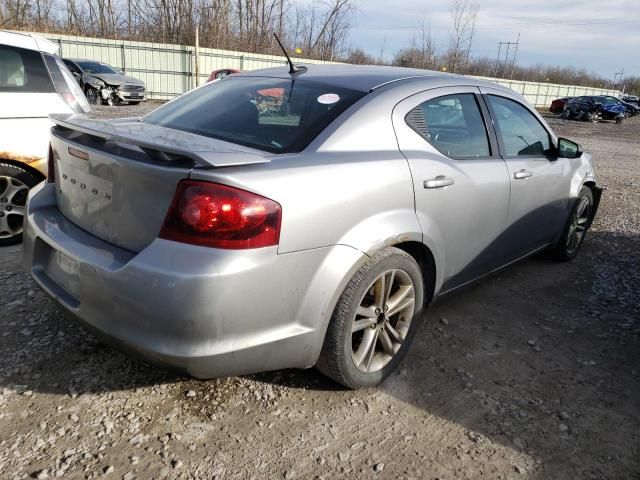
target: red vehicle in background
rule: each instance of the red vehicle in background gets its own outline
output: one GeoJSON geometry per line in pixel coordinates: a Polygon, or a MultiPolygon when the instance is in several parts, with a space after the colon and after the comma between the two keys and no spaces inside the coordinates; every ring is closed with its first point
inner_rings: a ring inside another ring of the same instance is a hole
{"type": "Polygon", "coordinates": [[[208,82],[210,82],[214,80],[223,78],[229,75],[239,73],[241,72],[241,70],[233,68],[226,68],[224,69],[219,69],[212,71],[208,80],[208,82]]]}
{"type": "Polygon", "coordinates": [[[549,109],[551,113],[558,114],[562,113],[564,109],[565,104],[573,97],[564,97],[562,98],[556,99],[551,102],[550,109],[549,109]]]}

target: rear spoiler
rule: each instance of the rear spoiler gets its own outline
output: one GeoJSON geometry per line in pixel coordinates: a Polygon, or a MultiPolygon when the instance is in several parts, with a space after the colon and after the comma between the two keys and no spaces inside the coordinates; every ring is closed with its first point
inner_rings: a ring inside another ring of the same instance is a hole
{"type": "Polygon", "coordinates": [[[229,147],[227,142],[150,124],[142,124],[136,119],[125,119],[105,121],[91,119],[83,115],[53,114],[48,117],[57,125],[63,128],[80,132],[100,139],[138,147],[150,156],[171,162],[172,157],[188,158],[192,160],[198,165],[205,167],[223,167],[267,163],[271,162],[268,156],[242,150],[229,147]]]}

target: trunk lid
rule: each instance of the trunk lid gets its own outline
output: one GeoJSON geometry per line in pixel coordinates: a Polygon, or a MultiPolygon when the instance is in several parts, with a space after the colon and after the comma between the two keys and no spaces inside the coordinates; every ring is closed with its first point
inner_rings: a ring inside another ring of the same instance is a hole
{"type": "Polygon", "coordinates": [[[74,117],[51,117],[58,126],[52,129],[51,142],[54,166],[58,209],[69,220],[81,228],[102,239],[127,250],[139,252],[157,238],[179,182],[189,177],[191,169],[268,162],[267,159],[219,141],[131,120],[103,122],[74,117]]]}

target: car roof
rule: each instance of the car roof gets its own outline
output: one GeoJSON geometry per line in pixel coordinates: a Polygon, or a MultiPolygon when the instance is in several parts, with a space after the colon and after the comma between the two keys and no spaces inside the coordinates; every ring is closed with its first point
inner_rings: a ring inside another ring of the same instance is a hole
{"type": "MultiPolygon", "coordinates": [[[[496,88],[502,88],[494,83],[453,74],[411,68],[369,65],[325,64],[307,64],[307,71],[296,75],[296,78],[339,87],[368,92],[385,85],[403,80],[421,78],[437,86],[449,83],[454,84],[459,84],[463,81],[478,86],[490,86],[496,88]]],[[[278,67],[238,73],[234,77],[250,76],[255,77],[257,76],[290,79],[288,67],[278,67]]]]}
{"type": "Polygon", "coordinates": [[[55,43],[42,37],[29,33],[0,30],[0,45],[6,45],[54,54],[58,52],[58,45],[55,43]]]}
{"type": "Polygon", "coordinates": [[[89,59],[77,58],[66,58],[66,57],[62,59],[74,62],[91,62],[101,64],[109,65],[108,63],[98,60],[89,59]]]}

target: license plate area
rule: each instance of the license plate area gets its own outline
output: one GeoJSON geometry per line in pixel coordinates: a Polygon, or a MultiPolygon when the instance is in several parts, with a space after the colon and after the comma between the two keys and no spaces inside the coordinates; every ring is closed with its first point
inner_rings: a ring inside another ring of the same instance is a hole
{"type": "Polygon", "coordinates": [[[72,308],[77,308],[80,304],[80,263],[74,259],[60,251],[56,250],[40,239],[37,239],[37,243],[34,252],[34,261],[33,272],[36,277],[50,293],[72,308]]]}

